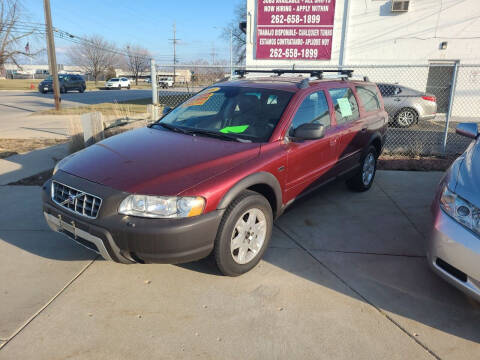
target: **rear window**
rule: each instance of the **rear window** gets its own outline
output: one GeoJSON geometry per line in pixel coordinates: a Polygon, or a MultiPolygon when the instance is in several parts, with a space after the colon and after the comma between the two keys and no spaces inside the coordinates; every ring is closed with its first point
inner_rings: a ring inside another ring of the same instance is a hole
{"type": "Polygon", "coordinates": [[[356,88],[357,94],[364,107],[367,112],[379,110],[380,108],[380,102],[378,98],[376,87],[372,86],[364,85],[366,86],[357,86],[356,88]]]}

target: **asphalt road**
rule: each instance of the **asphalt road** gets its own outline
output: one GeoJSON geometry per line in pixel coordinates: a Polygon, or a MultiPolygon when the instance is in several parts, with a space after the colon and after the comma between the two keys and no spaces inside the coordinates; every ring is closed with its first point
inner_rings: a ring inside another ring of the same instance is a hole
{"type": "MultiPolygon", "coordinates": [[[[53,93],[43,94],[37,92],[11,91],[0,91],[0,121],[6,118],[10,119],[14,116],[28,115],[35,112],[49,109],[54,107],[53,97],[53,93]]],[[[118,101],[125,101],[143,98],[147,98],[152,95],[150,90],[101,90],[99,91],[88,91],[84,93],[73,92],[64,94],[61,94],[62,102],[62,106],[72,107],[73,106],[86,105],[118,101]]]]}
{"type": "MultiPolygon", "coordinates": [[[[30,91],[0,91],[0,138],[27,138],[46,137],[61,138],[68,135],[68,124],[71,116],[67,115],[35,115],[36,112],[44,110],[52,109],[54,105],[53,94],[42,94],[38,92],[30,91]]],[[[84,93],[73,92],[62,95],[62,107],[72,107],[91,104],[120,102],[151,97],[151,90],[132,90],[110,90],[88,91],[84,93]]],[[[160,95],[168,94],[170,95],[185,94],[187,89],[162,89],[159,91],[160,95]]],[[[194,92],[199,90],[199,88],[191,88],[189,92],[194,92]]]]}

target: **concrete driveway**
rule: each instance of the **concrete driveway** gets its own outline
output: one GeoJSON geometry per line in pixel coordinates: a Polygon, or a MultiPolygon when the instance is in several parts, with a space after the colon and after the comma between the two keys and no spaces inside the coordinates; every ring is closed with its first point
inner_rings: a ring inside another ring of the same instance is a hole
{"type": "Polygon", "coordinates": [[[60,235],[48,231],[41,216],[40,188],[0,186],[0,359],[130,359],[134,358],[163,359],[410,359],[474,359],[480,352],[480,305],[438,278],[428,269],[424,254],[424,244],[430,221],[428,208],[441,173],[399,172],[379,172],[371,191],[359,194],[348,191],[342,183],[332,184],[293,205],[276,223],[273,238],[264,260],[253,271],[238,278],[221,277],[210,259],[184,265],[121,265],[103,261],[60,235]]]}

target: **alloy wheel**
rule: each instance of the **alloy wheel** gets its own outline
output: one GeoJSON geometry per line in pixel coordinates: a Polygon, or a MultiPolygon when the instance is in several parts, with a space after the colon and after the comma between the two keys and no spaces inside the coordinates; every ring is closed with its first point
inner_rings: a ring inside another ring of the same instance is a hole
{"type": "Polygon", "coordinates": [[[398,115],[397,120],[399,125],[403,127],[407,127],[411,125],[415,120],[415,114],[411,111],[407,110],[404,110],[398,115]]]}
{"type": "Polygon", "coordinates": [[[259,208],[253,208],[245,212],[238,220],[235,225],[231,238],[230,251],[235,262],[239,264],[246,264],[253,260],[261,249],[265,241],[267,232],[266,219],[265,215],[259,208]]]}
{"type": "Polygon", "coordinates": [[[366,157],[364,161],[362,172],[362,179],[364,186],[368,186],[372,180],[375,172],[375,159],[374,155],[370,152],[366,157]]]}

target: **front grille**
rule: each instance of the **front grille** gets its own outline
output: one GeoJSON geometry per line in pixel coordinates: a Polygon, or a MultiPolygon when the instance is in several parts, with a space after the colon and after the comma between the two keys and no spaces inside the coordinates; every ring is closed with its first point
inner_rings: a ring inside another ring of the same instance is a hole
{"type": "Polygon", "coordinates": [[[102,201],[100,198],[52,180],[51,198],[54,202],[60,206],[74,213],[90,218],[96,218],[98,214],[102,201]]]}

